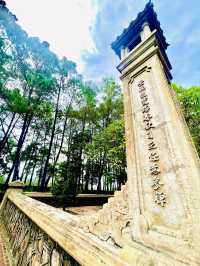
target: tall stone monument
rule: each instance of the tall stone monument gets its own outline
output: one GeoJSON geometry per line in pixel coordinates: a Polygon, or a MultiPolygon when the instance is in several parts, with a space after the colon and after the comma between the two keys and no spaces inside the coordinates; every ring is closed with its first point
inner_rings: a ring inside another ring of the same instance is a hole
{"type": "Polygon", "coordinates": [[[86,232],[115,247],[124,260],[124,265],[172,266],[185,265],[200,265],[200,168],[199,159],[177,101],[170,84],[171,76],[170,72],[171,66],[166,53],[168,45],[164,36],[152,4],[149,2],[144,9],[122,34],[117,38],[112,47],[121,60],[118,69],[121,74],[124,96],[126,131],[128,181],[120,192],[116,192],[114,197],[109,200],[97,214],[82,219],[80,226],[86,232]]]}
{"type": "Polygon", "coordinates": [[[143,12],[139,13],[137,18],[123,32],[112,45],[112,47],[121,60],[117,68],[121,74],[122,86],[123,84],[126,130],[128,174],[128,189],[129,213],[132,217],[131,232],[133,242],[149,251],[157,251],[158,257],[164,255],[175,262],[166,261],[158,265],[200,265],[200,170],[199,159],[187,127],[170,84],[171,76],[170,72],[171,66],[166,54],[167,44],[152,4],[148,3],[143,12]]]}
{"type": "Polygon", "coordinates": [[[132,228],[132,236],[134,241],[146,247],[168,255],[176,260],[178,266],[178,261],[190,265],[200,265],[200,174],[199,159],[187,127],[170,84],[171,76],[170,72],[171,66],[166,54],[167,44],[152,4],[148,3],[143,12],[139,13],[137,18],[123,32],[111,46],[122,61],[117,68],[121,74],[121,78],[123,86],[126,128],[128,175],[129,203],[130,213],[133,219],[132,228]]]}

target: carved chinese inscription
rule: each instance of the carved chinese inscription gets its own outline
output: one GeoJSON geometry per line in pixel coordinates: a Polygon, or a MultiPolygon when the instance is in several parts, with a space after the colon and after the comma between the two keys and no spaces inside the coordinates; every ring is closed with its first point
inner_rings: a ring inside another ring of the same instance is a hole
{"type": "Polygon", "coordinates": [[[164,184],[161,182],[160,175],[161,173],[159,165],[160,158],[158,153],[157,150],[157,145],[154,139],[153,132],[155,128],[154,124],[153,123],[153,117],[151,113],[151,110],[147,93],[146,94],[146,89],[144,85],[144,81],[142,79],[138,84],[140,99],[141,99],[144,128],[146,135],[148,143],[148,150],[149,170],[149,174],[151,177],[152,183],[152,187],[154,198],[155,203],[162,207],[166,207],[166,195],[162,190],[164,184]]]}

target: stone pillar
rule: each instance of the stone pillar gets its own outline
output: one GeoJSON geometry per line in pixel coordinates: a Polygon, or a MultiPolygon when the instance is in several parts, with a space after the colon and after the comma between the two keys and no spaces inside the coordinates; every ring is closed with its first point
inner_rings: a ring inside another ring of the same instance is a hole
{"type": "Polygon", "coordinates": [[[142,27],[142,30],[140,34],[142,42],[143,41],[144,41],[151,35],[151,31],[148,23],[146,22],[145,22],[142,27]]]}
{"type": "Polygon", "coordinates": [[[129,52],[129,48],[127,47],[122,47],[121,50],[121,59],[123,59],[127,56],[129,52]]]}
{"type": "Polygon", "coordinates": [[[121,77],[124,93],[124,99],[126,130],[129,197],[130,211],[133,217],[132,236],[135,241],[153,249],[164,252],[189,265],[199,265],[200,257],[200,174],[199,159],[187,127],[170,85],[168,64],[166,61],[166,56],[158,44],[157,35],[157,31],[149,32],[149,28],[146,23],[143,28],[142,37],[142,41],[130,52],[128,56],[121,60],[118,69],[121,73],[121,77]]]}

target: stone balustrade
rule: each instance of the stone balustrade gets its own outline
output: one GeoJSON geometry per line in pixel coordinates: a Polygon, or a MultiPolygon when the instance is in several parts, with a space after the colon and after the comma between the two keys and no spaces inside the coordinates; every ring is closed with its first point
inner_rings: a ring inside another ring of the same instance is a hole
{"type": "Polygon", "coordinates": [[[89,234],[86,233],[78,226],[79,222],[79,217],[72,215],[33,199],[23,194],[19,186],[7,191],[0,208],[1,221],[10,240],[10,246],[15,262],[16,266],[25,265],[51,265],[55,266],[60,265],[72,266],[81,265],[89,265],[93,266],[104,265],[129,265],[120,257],[120,248],[114,247],[89,234]]]}

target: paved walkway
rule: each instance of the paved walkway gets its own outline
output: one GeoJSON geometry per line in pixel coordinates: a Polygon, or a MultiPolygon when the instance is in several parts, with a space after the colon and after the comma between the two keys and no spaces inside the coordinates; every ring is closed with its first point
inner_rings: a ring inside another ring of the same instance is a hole
{"type": "Polygon", "coordinates": [[[2,228],[0,224],[0,266],[8,266],[10,265],[9,262],[6,252],[6,249],[4,239],[2,232],[2,228]]]}

